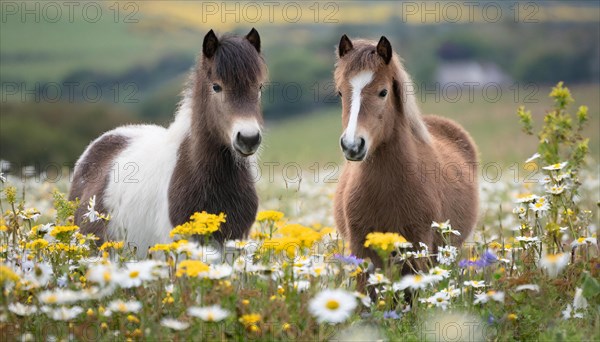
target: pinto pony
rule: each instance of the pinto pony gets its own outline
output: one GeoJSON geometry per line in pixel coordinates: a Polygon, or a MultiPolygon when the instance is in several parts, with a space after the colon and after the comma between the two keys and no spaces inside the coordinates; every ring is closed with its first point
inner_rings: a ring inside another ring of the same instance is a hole
{"type": "Polygon", "coordinates": [[[175,226],[188,221],[193,212],[226,213],[226,221],[213,236],[220,242],[229,239],[238,239],[246,236],[256,216],[258,200],[247,158],[256,152],[261,142],[262,115],[260,105],[261,88],[267,74],[265,62],[260,53],[260,35],[254,28],[245,37],[231,36],[218,38],[211,29],[203,40],[202,53],[190,77],[190,83],[179,106],[173,123],[167,128],[151,125],[133,125],[120,127],[104,134],[90,144],[77,162],[69,199],[81,199],[81,206],[76,210],[75,221],[85,233],[93,233],[104,239],[126,239],[143,252],[152,244],[170,242],[169,232],[175,226]],[[110,214],[111,218],[107,225],[100,221],[90,222],[84,219],[89,199],[94,196],[96,200],[95,210],[110,214]]]}
{"type": "Polygon", "coordinates": [[[339,43],[338,58],[334,73],[336,86],[342,99],[342,122],[344,131],[340,141],[346,162],[339,180],[334,201],[335,219],[338,230],[350,244],[351,249],[357,256],[370,258],[376,266],[382,267],[382,262],[375,252],[364,247],[366,235],[372,232],[389,232],[398,233],[414,244],[421,242],[425,244],[433,251],[443,243],[441,237],[431,226],[433,221],[441,222],[449,219],[454,229],[460,231],[461,236],[452,236],[452,243],[459,244],[466,239],[476,223],[478,208],[478,186],[475,171],[477,160],[476,146],[467,132],[453,121],[438,116],[422,116],[413,93],[407,91],[406,85],[412,82],[385,36],[379,42],[360,40],[351,41],[345,34],[339,43]]]}

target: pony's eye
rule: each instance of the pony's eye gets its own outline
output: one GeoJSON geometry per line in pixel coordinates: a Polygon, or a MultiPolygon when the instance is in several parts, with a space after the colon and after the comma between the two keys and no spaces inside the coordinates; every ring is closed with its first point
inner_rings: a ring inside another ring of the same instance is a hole
{"type": "Polygon", "coordinates": [[[215,83],[215,84],[212,85],[212,89],[216,92],[217,92],[217,93],[222,91],[222,87],[219,85],[215,83]]]}
{"type": "Polygon", "coordinates": [[[384,97],[386,96],[388,92],[387,89],[383,89],[379,94],[380,97],[384,97]]]}
{"type": "Polygon", "coordinates": [[[263,90],[263,86],[265,85],[261,84],[260,83],[259,90],[262,91],[263,90]]]}
{"type": "Polygon", "coordinates": [[[342,95],[341,91],[338,91],[337,95],[340,97],[342,97],[342,95]]]}

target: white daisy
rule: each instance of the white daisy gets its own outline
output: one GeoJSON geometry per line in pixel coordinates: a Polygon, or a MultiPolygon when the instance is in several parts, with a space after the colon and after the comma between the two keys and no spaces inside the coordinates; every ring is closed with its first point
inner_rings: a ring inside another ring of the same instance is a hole
{"type": "Polygon", "coordinates": [[[525,163],[529,163],[537,159],[541,156],[539,153],[535,153],[525,161],[525,163]]]}
{"type": "Polygon", "coordinates": [[[493,300],[502,303],[504,302],[504,292],[491,290],[484,293],[476,294],[475,293],[475,297],[474,304],[484,304],[491,300],[493,300]]]}
{"type": "Polygon", "coordinates": [[[154,268],[160,265],[155,260],[142,260],[142,261],[127,263],[126,266],[115,274],[115,282],[122,288],[129,288],[141,286],[144,281],[150,281],[154,279],[154,268]]]}
{"type": "Polygon", "coordinates": [[[456,286],[452,285],[451,285],[446,288],[445,288],[440,291],[446,293],[451,297],[449,298],[454,298],[459,296],[461,294],[461,290],[454,287],[456,286]]]}
{"type": "Polygon", "coordinates": [[[53,291],[47,290],[42,292],[38,295],[38,299],[45,304],[55,304],[59,305],[66,304],[70,304],[82,300],[86,300],[87,296],[83,293],[66,289],[64,290],[57,290],[53,291]]]}
{"type": "Polygon", "coordinates": [[[438,276],[444,279],[449,277],[451,272],[450,270],[446,270],[437,266],[430,269],[429,272],[430,275],[438,276]]]}
{"type": "Polygon", "coordinates": [[[550,170],[552,171],[556,170],[560,170],[564,168],[568,163],[569,162],[561,162],[563,163],[558,163],[551,165],[542,167],[542,169],[546,170],[550,170]]]}
{"type": "Polygon", "coordinates": [[[222,264],[218,265],[210,265],[210,267],[209,271],[199,275],[210,279],[222,279],[228,277],[232,274],[233,270],[233,269],[230,265],[226,264],[222,264]]]}
{"type": "Polygon", "coordinates": [[[390,282],[383,274],[379,273],[373,273],[369,275],[368,282],[369,286],[370,285],[389,284],[390,282]]]}
{"type": "Polygon", "coordinates": [[[545,201],[541,202],[542,201],[537,201],[534,203],[530,203],[529,205],[529,209],[540,214],[550,209],[550,208],[549,204],[545,201]]]}
{"type": "Polygon", "coordinates": [[[515,290],[517,292],[526,290],[538,292],[540,291],[539,285],[533,284],[524,284],[516,287],[515,290]]]}
{"type": "Polygon", "coordinates": [[[527,210],[526,208],[522,206],[518,206],[513,209],[513,213],[519,216],[519,218],[524,218],[527,212],[527,210]]]}
{"type": "Polygon", "coordinates": [[[562,311],[563,319],[578,318],[583,318],[583,314],[588,305],[587,300],[583,297],[581,288],[576,288],[576,292],[574,297],[573,304],[567,304],[567,307],[562,311]]]}
{"type": "Polygon", "coordinates": [[[187,313],[191,316],[199,318],[206,322],[217,322],[221,321],[229,316],[229,312],[218,305],[213,305],[206,307],[188,307],[187,313]]]}
{"type": "Polygon", "coordinates": [[[294,282],[294,289],[299,292],[303,292],[309,289],[310,287],[310,282],[306,280],[300,280],[294,282]]]}
{"type": "Polygon", "coordinates": [[[540,241],[539,237],[536,236],[532,237],[522,236],[518,236],[520,237],[516,237],[516,239],[517,241],[525,243],[526,245],[530,245],[540,243],[540,241]]]}
{"type": "Polygon", "coordinates": [[[465,287],[466,286],[467,286],[475,288],[481,288],[486,286],[485,281],[480,281],[472,280],[470,281],[466,281],[463,283],[465,287]]]}
{"type": "Polygon", "coordinates": [[[92,282],[94,282],[102,286],[107,286],[105,285],[113,284],[115,281],[116,268],[110,263],[99,263],[93,264],[88,268],[86,275],[86,279],[92,282]]]}
{"type": "Polygon", "coordinates": [[[96,200],[96,195],[93,195],[89,200],[87,210],[88,210],[83,216],[87,221],[92,223],[100,219],[100,214],[95,210],[96,200]]]}
{"type": "Polygon", "coordinates": [[[438,249],[437,260],[440,264],[445,265],[450,265],[455,261],[458,254],[458,251],[456,247],[448,245],[448,246],[443,247],[438,249]]]}
{"type": "Polygon", "coordinates": [[[432,228],[436,228],[438,230],[443,234],[453,234],[459,236],[461,235],[459,231],[455,230],[453,230],[451,225],[448,219],[447,221],[440,223],[434,221],[431,225],[432,228]]]}
{"type": "Polygon", "coordinates": [[[318,322],[323,323],[340,323],[346,321],[351,315],[357,305],[355,296],[351,293],[344,290],[338,289],[333,290],[327,289],[316,295],[309,303],[309,312],[317,318],[318,322]]]}
{"type": "Polygon", "coordinates": [[[546,192],[551,194],[554,195],[558,195],[562,193],[563,193],[566,188],[566,186],[562,185],[555,185],[551,186],[547,186],[546,188],[546,192]]]}
{"type": "Polygon", "coordinates": [[[53,273],[52,266],[49,264],[44,262],[42,263],[30,263],[23,263],[22,268],[25,274],[24,275],[25,280],[29,281],[32,285],[42,287],[47,285],[52,278],[53,273]],[[29,266],[25,265],[31,265],[29,266]]]}
{"type": "Polygon", "coordinates": [[[38,309],[37,308],[36,306],[30,306],[22,304],[17,302],[18,303],[12,303],[8,305],[8,309],[13,313],[19,316],[28,316],[36,313],[38,309]]]}
{"type": "Polygon", "coordinates": [[[354,294],[359,301],[366,307],[370,307],[372,302],[370,296],[356,291],[355,290],[354,294]]]}
{"type": "Polygon", "coordinates": [[[142,304],[138,301],[130,301],[126,302],[122,300],[118,299],[119,300],[114,300],[108,304],[108,309],[114,312],[125,313],[135,313],[139,311],[142,307],[142,304]]]}
{"type": "Polygon", "coordinates": [[[67,321],[72,320],[84,311],[80,306],[68,307],[62,306],[56,309],[50,309],[46,314],[54,320],[67,321]]]}
{"type": "Polygon", "coordinates": [[[569,261],[569,254],[565,253],[559,253],[557,254],[547,254],[542,257],[539,262],[539,266],[547,271],[549,276],[553,278],[557,276],[567,265],[569,261]]]}
{"type": "Polygon", "coordinates": [[[170,329],[179,331],[187,329],[189,327],[189,323],[180,321],[176,319],[170,318],[163,318],[160,322],[161,325],[170,329]]]}
{"type": "Polygon", "coordinates": [[[575,240],[571,243],[571,247],[574,248],[579,246],[586,245],[597,244],[596,238],[592,237],[581,237],[575,240]]]}
{"type": "Polygon", "coordinates": [[[429,285],[439,280],[439,277],[430,275],[418,274],[413,275],[407,275],[403,277],[400,281],[393,284],[392,287],[395,292],[404,290],[408,288],[413,290],[424,289],[429,285]]]}
{"type": "Polygon", "coordinates": [[[534,201],[538,199],[540,197],[534,194],[527,194],[529,195],[518,196],[517,201],[516,199],[515,203],[529,203],[534,201]]]}
{"type": "Polygon", "coordinates": [[[423,302],[425,302],[439,308],[442,308],[442,310],[446,310],[450,303],[450,297],[449,293],[440,291],[440,292],[435,293],[434,295],[423,300],[423,302]]]}

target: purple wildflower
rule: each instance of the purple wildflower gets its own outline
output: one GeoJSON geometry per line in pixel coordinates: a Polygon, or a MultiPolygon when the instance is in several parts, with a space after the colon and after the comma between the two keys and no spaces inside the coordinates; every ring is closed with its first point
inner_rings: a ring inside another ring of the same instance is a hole
{"type": "Polygon", "coordinates": [[[459,267],[464,268],[469,267],[484,268],[493,264],[498,260],[497,256],[492,252],[490,250],[486,250],[483,255],[479,258],[475,260],[464,259],[458,262],[459,267]]]}
{"type": "Polygon", "coordinates": [[[347,264],[351,264],[357,266],[363,263],[365,259],[361,259],[353,255],[346,256],[339,254],[335,254],[334,257],[342,262],[347,264]]]}
{"type": "Polygon", "coordinates": [[[393,310],[388,311],[384,312],[384,319],[392,319],[397,320],[395,319],[400,319],[400,315],[395,311],[393,310]]]}

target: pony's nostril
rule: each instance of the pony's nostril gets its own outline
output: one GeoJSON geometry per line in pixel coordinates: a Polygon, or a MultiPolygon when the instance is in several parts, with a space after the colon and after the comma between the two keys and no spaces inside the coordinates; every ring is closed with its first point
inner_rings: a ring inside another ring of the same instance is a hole
{"type": "Polygon", "coordinates": [[[240,145],[244,146],[245,147],[250,150],[254,150],[260,143],[261,141],[261,137],[260,133],[257,133],[253,135],[244,135],[239,132],[238,131],[237,137],[236,137],[240,145]]]}
{"type": "Polygon", "coordinates": [[[360,140],[358,151],[362,151],[364,149],[365,145],[365,139],[361,137],[360,140]]]}

